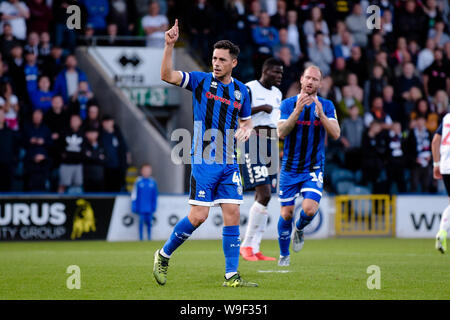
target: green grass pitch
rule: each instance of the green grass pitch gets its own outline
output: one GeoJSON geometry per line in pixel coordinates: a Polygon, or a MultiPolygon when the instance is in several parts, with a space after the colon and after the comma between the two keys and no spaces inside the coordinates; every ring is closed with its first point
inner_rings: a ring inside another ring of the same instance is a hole
{"type": "MultiPolygon", "coordinates": [[[[162,241],[109,243],[100,241],[58,242],[0,242],[0,299],[132,299],[171,300],[200,299],[229,300],[250,299],[254,300],[317,299],[450,299],[450,255],[437,252],[434,248],[434,240],[381,238],[338,238],[322,240],[306,240],[304,249],[298,253],[291,252],[291,267],[278,267],[276,262],[266,261],[248,262],[240,259],[240,271],[243,278],[260,283],[258,288],[223,288],[224,259],[221,240],[190,240],[177,250],[170,261],[168,281],[165,286],[158,286],[152,276],[153,252],[163,245],[162,241]],[[65,272],[69,265],[78,265],[81,271],[81,289],[67,289],[66,280],[71,275],[65,272]],[[369,290],[367,286],[367,268],[371,265],[378,265],[381,271],[381,288],[369,290]]],[[[278,256],[278,242],[266,240],[261,246],[265,255],[278,256]]]]}

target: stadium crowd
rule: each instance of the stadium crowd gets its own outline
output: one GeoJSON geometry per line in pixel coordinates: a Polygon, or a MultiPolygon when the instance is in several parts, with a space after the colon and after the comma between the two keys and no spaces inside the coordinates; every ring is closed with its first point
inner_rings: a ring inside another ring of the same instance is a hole
{"type": "Polygon", "coordinates": [[[101,45],[125,45],[130,44],[116,36],[145,36],[147,46],[160,47],[164,46],[164,33],[177,17],[191,50],[205,65],[209,64],[212,44],[219,39],[229,39],[241,47],[241,55],[234,76],[244,82],[259,78],[263,61],[269,57],[278,57],[285,64],[281,89],[285,99],[299,92],[298,79],[307,65],[313,63],[321,68],[324,77],[320,95],[333,101],[342,129],[341,138],[336,142],[328,141],[325,188],[332,192],[345,193],[356,190],[379,193],[400,192],[437,192],[437,184],[432,178],[431,139],[444,114],[449,111],[450,79],[450,54],[449,5],[447,0],[378,0],[372,1],[340,0],[202,0],[181,1],[169,0],[2,0],[0,4],[0,151],[0,191],[55,191],[64,192],[73,187],[91,191],[120,191],[124,188],[126,170],[130,157],[125,140],[111,115],[104,115],[83,71],[78,66],[74,51],[77,46],[89,44],[91,36],[104,36],[97,43],[101,45]],[[82,10],[82,30],[69,29],[66,24],[70,16],[66,9],[71,5],[78,5],[82,10]],[[368,5],[377,5],[380,10],[380,26],[372,29],[367,27],[368,5]]]}

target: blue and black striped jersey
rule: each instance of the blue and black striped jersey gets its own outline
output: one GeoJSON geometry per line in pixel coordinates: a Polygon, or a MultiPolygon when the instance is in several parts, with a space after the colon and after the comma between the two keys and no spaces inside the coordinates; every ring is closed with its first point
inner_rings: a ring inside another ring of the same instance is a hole
{"type": "Polygon", "coordinates": [[[194,164],[207,163],[215,162],[220,163],[232,163],[236,163],[236,142],[234,136],[239,124],[237,119],[246,120],[251,118],[251,103],[247,87],[241,82],[232,78],[232,81],[226,85],[215,78],[212,73],[196,72],[181,72],[183,77],[180,86],[192,91],[193,120],[194,122],[194,135],[192,143],[191,154],[194,158],[194,164]],[[219,135],[223,139],[218,139],[219,135]]]}
{"type": "MultiPolygon", "coordinates": [[[[300,173],[312,172],[324,168],[325,156],[324,145],[326,132],[315,110],[315,102],[310,105],[305,106],[297,121],[295,126],[289,135],[285,137],[284,144],[282,164],[282,171],[286,171],[300,173]]],[[[280,121],[287,120],[294,110],[298,95],[290,98],[283,100],[280,107],[281,111],[280,121]]],[[[325,115],[329,118],[337,121],[336,111],[333,103],[329,100],[318,97],[318,99],[322,104],[325,115]]]]}

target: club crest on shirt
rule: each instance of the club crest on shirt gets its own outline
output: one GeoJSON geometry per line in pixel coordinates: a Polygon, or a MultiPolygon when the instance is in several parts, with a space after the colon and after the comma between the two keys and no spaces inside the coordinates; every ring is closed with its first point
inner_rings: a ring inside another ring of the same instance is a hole
{"type": "Polygon", "coordinates": [[[234,92],[234,96],[236,99],[237,100],[241,100],[242,94],[239,90],[235,90],[234,92]]]}
{"type": "Polygon", "coordinates": [[[218,85],[216,81],[212,81],[211,83],[211,87],[213,88],[217,88],[217,84],[218,85]]]}

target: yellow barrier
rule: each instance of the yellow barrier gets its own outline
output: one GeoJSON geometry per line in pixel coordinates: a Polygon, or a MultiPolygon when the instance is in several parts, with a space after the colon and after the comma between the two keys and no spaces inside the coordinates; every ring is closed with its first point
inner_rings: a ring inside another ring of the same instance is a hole
{"type": "Polygon", "coordinates": [[[335,226],[336,236],[354,236],[375,235],[394,236],[395,224],[395,196],[383,195],[341,195],[335,197],[336,205],[335,226]]]}

